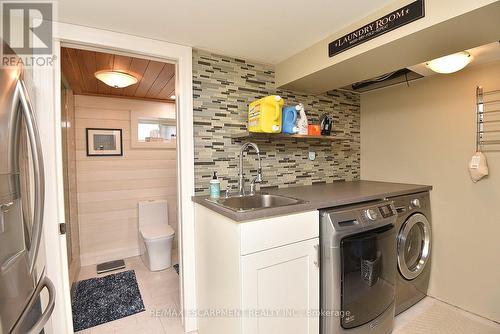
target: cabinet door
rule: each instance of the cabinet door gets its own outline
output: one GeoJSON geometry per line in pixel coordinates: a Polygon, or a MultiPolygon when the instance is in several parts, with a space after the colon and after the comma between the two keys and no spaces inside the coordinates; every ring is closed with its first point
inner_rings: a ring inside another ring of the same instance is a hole
{"type": "Polygon", "coordinates": [[[319,320],[317,313],[319,306],[319,257],[318,252],[319,238],[312,239],[256,253],[248,255],[242,257],[242,308],[245,313],[242,320],[243,334],[319,334],[319,320]]]}

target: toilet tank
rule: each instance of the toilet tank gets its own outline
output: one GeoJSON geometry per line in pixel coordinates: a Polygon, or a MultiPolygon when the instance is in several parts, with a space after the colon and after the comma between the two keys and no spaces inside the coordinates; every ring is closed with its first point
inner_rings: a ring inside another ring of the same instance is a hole
{"type": "Polygon", "coordinates": [[[168,204],[167,200],[153,200],[149,201],[141,201],[138,203],[139,211],[139,226],[149,225],[156,224],[168,224],[168,204]]]}

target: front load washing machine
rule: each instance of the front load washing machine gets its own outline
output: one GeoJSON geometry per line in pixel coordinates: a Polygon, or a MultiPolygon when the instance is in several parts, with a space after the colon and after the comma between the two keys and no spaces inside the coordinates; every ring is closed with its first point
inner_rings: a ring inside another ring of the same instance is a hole
{"type": "Polygon", "coordinates": [[[391,201],[377,201],[320,210],[321,278],[321,309],[320,334],[388,334],[393,330],[396,268],[396,230],[394,225],[396,218],[396,211],[391,201]]]}
{"type": "Polygon", "coordinates": [[[397,273],[395,303],[396,315],[408,309],[426,296],[429,282],[431,265],[430,261],[431,241],[431,218],[430,197],[428,192],[421,192],[423,193],[412,194],[390,198],[394,203],[398,216],[396,221],[397,241],[397,273]]]}

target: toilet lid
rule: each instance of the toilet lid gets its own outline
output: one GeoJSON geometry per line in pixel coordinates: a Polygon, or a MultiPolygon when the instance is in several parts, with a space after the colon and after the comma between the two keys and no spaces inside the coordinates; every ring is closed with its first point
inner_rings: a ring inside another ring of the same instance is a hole
{"type": "Polygon", "coordinates": [[[153,224],[149,225],[141,226],[140,229],[142,235],[144,239],[149,239],[147,240],[172,237],[174,235],[174,231],[172,227],[170,225],[166,224],[153,224]]]}

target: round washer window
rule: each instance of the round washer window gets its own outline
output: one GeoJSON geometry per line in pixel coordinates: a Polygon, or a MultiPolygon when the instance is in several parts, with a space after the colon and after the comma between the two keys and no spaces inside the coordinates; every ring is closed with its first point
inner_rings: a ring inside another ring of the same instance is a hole
{"type": "Polygon", "coordinates": [[[404,277],[409,280],[416,278],[424,269],[430,255],[430,248],[431,232],[430,225],[427,219],[424,215],[418,213],[409,217],[402,227],[398,236],[398,264],[399,270],[404,277]]]}

